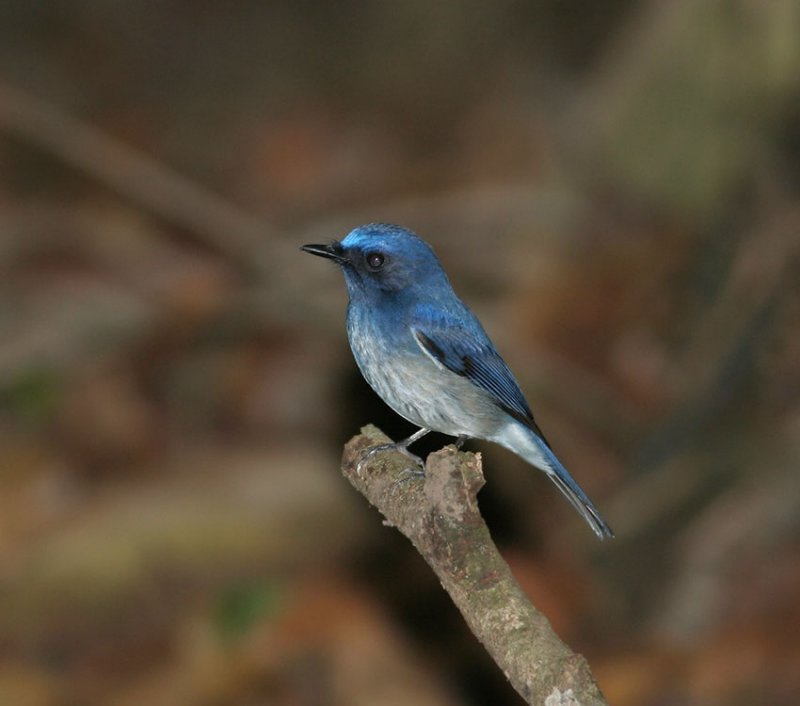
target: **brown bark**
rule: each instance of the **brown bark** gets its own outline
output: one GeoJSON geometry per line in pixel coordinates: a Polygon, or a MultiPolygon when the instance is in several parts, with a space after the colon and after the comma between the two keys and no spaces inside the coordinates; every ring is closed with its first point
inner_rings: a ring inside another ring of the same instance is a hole
{"type": "Polygon", "coordinates": [[[546,617],[530,603],[495,546],[477,505],[476,495],[484,483],[480,456],[448,446],[428,456],[424,478],[409,472],[411,461],[399,451],[389,450],[365,456],[367,448],[390,441],[376,427],[367,426],[345,446],[342,465],[343,474],[384,516],[387,523],[393,525],[409,539],[431,567],[474,633],[521,696],[530,704],[582,706],[599,706],[608,704],[596,684],[585,659],[574,652],[558,638],[546,617]]]}

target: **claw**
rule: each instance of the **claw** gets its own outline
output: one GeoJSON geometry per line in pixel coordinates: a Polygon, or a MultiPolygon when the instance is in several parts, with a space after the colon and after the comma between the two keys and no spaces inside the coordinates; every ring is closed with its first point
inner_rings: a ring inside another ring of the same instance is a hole
{"type": "Polygon", "coordinates": [[[400,452],[412,460],[419,468],[422,475],[424,476],[424,463],[422,459],[409,451],[408,446],[421,438],[431,431],[426,428],[421,428],[405,440],[398,442],[394,442],[382,444],[369,448],[364,455],[359,461],[356,467],[356,474],[360,477],[362,476],[361,472],[362,464],[366,461],[374,454],[382,451],[393,450],[400,452]]]}
{"type": "Polygon", "coordinates": [[[409,467],[402,470],[400,475],[394,482],[395,485],[404,485],[410,481],[424,479],[426,476],[424,467],[409,467]]]}
{"type": "Polygon", "coordinates": [[[398,442],[396,443],[388,443],[375,446],[369,448],[358,462],[356,466],[356,472],[359,477],[362,477],[362,464],[368,461],[370,457],[377,453],[392,450],[399,452],[411,459],[419,468],[416,472],[414,469],[406,469],[409,471],[418,473],[424,476],[424,463],[422,459],[409,451],[405,442],[398,442]]]}

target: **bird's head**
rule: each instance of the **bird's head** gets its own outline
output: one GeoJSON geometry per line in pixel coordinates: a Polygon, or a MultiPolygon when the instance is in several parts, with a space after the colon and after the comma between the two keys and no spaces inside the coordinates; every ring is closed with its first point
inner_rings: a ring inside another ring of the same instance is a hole
{"type": "Polygon", "coordinates": [[[342,267],[351,298],[363,294],[412,292],[421,286],[431,291],[443,286],[449,290],[450,286],[439,260],[429,245],[414,233],[397,225],[383,224],[368,224],[356,228],[340,241],[322,245],[314,244],[304,245],[301,250],[331,259],[342,267]]]}

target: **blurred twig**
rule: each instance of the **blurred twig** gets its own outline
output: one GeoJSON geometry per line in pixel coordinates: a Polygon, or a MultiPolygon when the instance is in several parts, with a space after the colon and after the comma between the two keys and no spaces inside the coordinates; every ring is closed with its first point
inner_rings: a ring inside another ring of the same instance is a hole
{"type": "Polygon", "coordinates": [[[0,131],[12,134],[61,159],[73,167],[95,178],[159,217],[186,230],[187,234],[226,256],[242,269],[252,271],[258,268],[258,245],[269,231],[268,225],[236,208],[219,196],[175,172],[167,166],[52,105],[0,80],[0,131]]]}
{"type": "Polygon", "coordinates": [[[407,469],[409,459],[397,452],[378,453],[364,460],[365,449],[389,441],[376,427],[366,427],[344,447],[343,473],[354,486],[395,526],[410,540],[431,567],[475,634],[518,692],[530,704],[568,704],[601,706],[607,703],[598,688],[584,658],[573,652],[555,634],[547,618],[530,603],[495,546],[478,508],[476,496],[484,482],[480,459],[476,454],[458,452],[451,446],[429,456],[424,479],[410,476],[407,469]]]}
{"type": "MultiPolygon", "coordinates": [[[[753,367],[763,341],[779,320],[777,314],[787,299],[786,295],[800,261],[800,241],[797,237],[800,214],[794,207],[780,211],[770,223],[749,232],[741,239],[722,284],[707,304],[697,306],[688,325],[687,346],[674,365],[675,386],[682,385],[681,401],[640,452],[642,459],[639,464],[648,473],[640,475],[639,483],[649,484],[648,474],[671,474],[666,461],[699,441],[731,401],[753,367]]],[[[667,515],[675,509],[661,508],[667,515]]]]}

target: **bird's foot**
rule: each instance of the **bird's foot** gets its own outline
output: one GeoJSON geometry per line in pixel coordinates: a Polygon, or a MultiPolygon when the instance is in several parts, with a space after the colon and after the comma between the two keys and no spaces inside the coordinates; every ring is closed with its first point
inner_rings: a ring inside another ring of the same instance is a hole
{"type": "Polygon", "coordinates": [[[401,453],[413,461],[416,468],[412,468],[404,469],[412,475],[424,476],[424,463],[422,459],[409,451],[405,442],[389,443],[374,446],[369,448],[358,462],[356,468],[356,473],[360,478],[362,475],[362,467],[373,455],[385,451],[393,450],[401,453]]]}
{"type": "Polygon", "coordinates": [[[456,449],[460,451],[465,443],[470,437],[463,435],[459,435],[456,439],[454,443],[456,449]]]}
{"type": "Polygon", "coordinates": [[[413,480],[423,480],[426,476],[424,467],[415,465],[414,467],[408,467],[403,469],[393,483],[395,485],[404,485],[413,480]]]}

